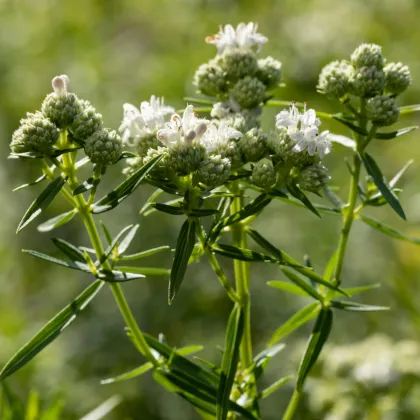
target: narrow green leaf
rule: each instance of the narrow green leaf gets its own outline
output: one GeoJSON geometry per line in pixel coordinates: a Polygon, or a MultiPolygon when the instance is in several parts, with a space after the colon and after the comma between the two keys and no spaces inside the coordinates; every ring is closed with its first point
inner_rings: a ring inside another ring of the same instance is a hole
{"type": "Polygon", "coordinates": [[[48,232],[61,226],[69,222],[73,218],[76,213],[75,209],[70,211],[62,214],[61,214],[41,224],[37,227],[38,231],[43,232],[48,232]]]}
{"type": "Polygon", "coordinates": [[[404,174],[407,170],[413,164],[414,160],[412,159],[408,161],[404,166],[392,179],[389,183],[390,187],[394,187],[404,174]]]}
{"type": "Polygon", "coordinates": [[[285,281],[274,280],[272,281],[268,281],[267,284],[271,287],[273,287],[293,294],[306,297],[311,296],[301,288],[295,285],[285,281]]]}
{"type": "Polygon", "coordinates": [[[259,397],[259,399],[264,399],[266,398],[288,382],[292,379],[293,379],[293,375],[290,375],[280,379],[262,391],[259,397]]]}
{"type": "Polygon", "coordinates": [[[303,290],[309,295],[321,302],[324,300],[324,297],[321,295],[312,287],[297,275],[289,270],[285,268],[281,268],[282,271],[289,279],[291,281],[303,290]]]}
{"type": "Polygon", "coordinates": [[[147,257],[163,251],[171,249],[170,248],[170,246],[164,245],[166,246],[162,246],[154,248],[134,254],[127,255],[123,255],[118,259],[126,261],[139,259],[147,257]]]}
{"type": "Polygon", "coordinates": [[[325,269],[323,276],[324,279],[328,281],[332,281],[337,262],[337,255],[338,257],[337,251],[335,251],[330,258],[325,269]]]}
{"type": "Polygon", "coordinates": [[[216,253],[223,256],[233,259],[250,262],[263,262],[278,263],[278,261],[270,256],[247,249],[237,247],[232,245],[224,244],[211,245],[211,250],[216,253]]]}
{"type": "Polygon", "coordinates": [[[103,221],[101,220],[100,219],[100,224],[105,236],[106,240],[109,246],[112,242],[112,236],[110,232],[103,221]]]}
{"type": "Polygon", "coordinates": [[[344,289],[345,291],[350,297],[356,294],[362,293],[375,289],[382,287],[380,283],[376,283],[374,284],[351,288],[346,288],[344,289]]]}
{"type": "Polygon", "coordinates": [[[333,119],[334,119],[344,125],[351,129],[353,131],[364,136],[368,135],[367,131],[362,128],[357,126],[346,119],[338,115],[333,115],[333,119]]]}
{"type": "Polygon", "coordinates": [[[327,136],[331,141],[342,145],[353,150],[357,149],[356,148],[356,142],[352,139],[343,135],[339,135],[331,133],[327,136]]]}
{"type": "Polygon", "coordinates": [[[149,206],[161,212],[173,215],[184,215],[185,213],[184,209],[180,206],[166,205],[168,204],[158,203],[150,203],[149,206]]]}
{"type": "Polygon", "coordinates": [[[375,184],[378,188],[384,197],[399,216],[405,220],[406,220],[405,214],[397,197],[383,175],[380,169],[373,158],[367,153],[360,156],[369,175],[371,176],[375,184]]]}
{"type": "Polygon", "coordinates": [[[13,189],[12,192],[15,192],[33,185],[35,185],[45,180],[46,179],[46,175],[44,174],[42,175],[34,181],[29,183],[23,184],[13,189]]]}
{"type": "Polygon", "coordinates": [[[97,280],[88,287],[73,301],[68,305],[51,320],[27,343],[7,362],[0,373],[0,381],[14,373],[28,362],[37,354],[61,334],[64,329],[71,324],[87,305],[96,295],[103,286],[103,282],[97,280]]]}
{"type": "Polygon", "coordinates": [[[171,304],[179,289],[185,275],[188,264],[188,261],[194,248],[195,242],[195,237],[196,223],[194,219],[187,219],[182,226],[178,238],[175,253],[173,264],[170,277],[168,293],[168,298],[169,304],[171,304]]]}
{"type": "Polygon", "coordinates": [[[324,345],[328,338],[332,328],[333,316],[332,310],[328,308],[329,309],[323,309],[319,314],[310,338],[306,350],[299,367],[296,388],[298,392],[302,392],[305,380],[310,371],[317,360],[324,345]]]}
{"type": "Polygon", "coordinates": [[[389,140],[411,132],[419,128],[418,126],[410,126],[412,127],[408,127],[391,132],[377,132],[375,136],[376,139],[385,140],[389,140]]]}
{"type": "Polygon", "coordinates": [[[90,412],[82,418],[79,420],[100,420],[104,418],[106,416],[117,406],[122,402],[122,398],[120,396],[116,395],[107,400],[92,411],[90,412]]]}
{"type": "Polygon", "coordinates": [[[420,238],[413,237],[405,234],[394,229],[372,218],[359,214],[358,218],[373,228],[387,235],[397,239],[406,241],[415,244],[420,245],[420,238]]]}
{"type": "Polygon", "coordinates": [[[59,192],[66,182],[68,177],[64,178],[60,175],[46,187],[31,205],[21,220],[17,229],[17,233],[23,229],[45,210],[59,192]]]}
{"type": "Polygon", "coordinates": [[[271,347],[267,348],[254,357],[253,362],[250,367],[246,371],[246,373],[251,372],[253,373],[256,380],[260,378],[266,368],[268,364],[271,359],[285,348],[285,344],[278,344],[271,347]]]}
{"type": "Polygon", "coordinates": [[[403,115],[412,113],[420,111],[420,105],[418,104],[414,105],[401,106],[399,109],[400,109],[400,115],[403,115]]]}
{"type": "Polygon", "coordinates": [[[100,258],[99,262],[102,264],[104,263],[112,252],[126,232],[132,229],[133,225],[129,225],[122,229],[111,242],[104,252],[104,253],[100,258]]]}
{"type": "Polygon", "coordinates": [[[170,274],[170,270],[168,269],[163,268],[147,267],[142,267],[122,266],[117,266],[116,268],[117,270],[125,273],[129,273],[142,274],[146,276],[169,276],[170,274]]]}
{"type": "Polygon", "coordinates": [[[293,180],[289,180],[287,184],[287,189],[291,195],[297,199],[302,202],[302,204],[312,212],[319,217],[321,217],[318,211],[302,191],[296,184],[293,180]]]}
{"type": "Polygon", "coordinates": [[[211,216],[217,214],[219,211],[216,209],[193,209],[189,211],[188,214],[191,217],[202,217],[211,216]]]}
{"type": "Polygon", "coordinates": [[[125,237],[120,243],[118,246],[118,255],[120,255],[124,253],[129,247],[133,240],[136,234],[139,227],[138,223],[137,225],[133,226],[131,230],[129,231],[125,237]]]}
{"type": "Polygon", "coordinates": [[[88,191],[92,190],[93,188],[98,186],[101,180],[100,178],[89,177],[86,181],[76,187],[72,192],[73,196],[75,196],[88,191]]]}
{"type": "Polygon", "coordinates": [[[153,192],[145,202],[139,213],[141,215],[143,215],[149,208],[150,204],[154,202],[162,195],[164,191],[162,189],[158,188],[153,192]]]}
{"type": "Polygon", "coordinates": [[[334,308],[343,310],[348,311],[362,312],[385,311],[389,310],[390,308],[388,307],[368,305],[363,304],[355,302],[339,301],[331,301],[331,306],[334,308]]]}
{"type": "Polygon", "coordinates": [[[98,278],[106,282],[112,282],[110,283],[119,282],[123,282],[130,281],[145,277],[146,276],[142,274],[130,273],[126,273],[116,270],[110,270],[102,269],[97,273],[97,278],[98,278]]]}
{"type": "Polygon", "coordinates": [[[34,250],[22,250],[22,252],[24,252],[36,257],[47,261],[58,265],[77,270],[89,273],[91,273],[91,271],[88,265],[79,261],[69,262],[52,257],[46,254],[44,254],[34,250]]]}
{"type": "Polygon", "coordinates": [[[162,159],[163,155],[160,155],[155,157],[135,172],[116,188],[93,205],[93,213],[102,213],[108,211],[117,206],[133,192],[150,172],[158,162],[162,159]]]}
{"type": "Polygon", "coordinates": [[[57,248],[67,256],[70,260],[75,262],[76,261],[80,262],[85,263],[86,261],[84,254],[79,248],[72,244],[62,239],[58,238],[52,238],[52,241],[57,248]]]}
{"type": "Polygon", "coordinates": [[[236,373],[239,356],[240,345],[244,329],[244,316],[242,308],[238,305],[235,305],[230,315],[227,327],[225,341],[225,349],[222,361],[222,368],[220,378],[220,382],[217,394],[216,416],[217,420],[226,420],[229,410],[229,400],[231,391],[236,373]]]}
{"type": "Polygon", "coordinates": [[[301,309],[291,317],[282,325],[275,331],[268,343],[268,346],[272,346],[285,337],[294,331],[301,326],[305,324],[317,316],[321,309],[321,304],[314,302],[301,309]]]}
{"type": "Polygon", "coordinates": [[[103,385],[109,384],[122,381],[128,380],[139,376],[153,369],[153,365],[151,362],[147,362],[139,367],[134,369],[130,371],[112,378],[105,379],[100,382],[103,385]]]}

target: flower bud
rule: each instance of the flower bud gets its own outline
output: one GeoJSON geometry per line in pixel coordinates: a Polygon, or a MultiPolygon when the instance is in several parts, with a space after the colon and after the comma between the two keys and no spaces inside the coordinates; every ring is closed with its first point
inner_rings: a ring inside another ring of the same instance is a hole
{"type": "Polygon", "coordinates": [[[217,186],[221,185],[229,178],[231,171],[231,164],[228,158],[223,158],[219,155],[214,155],[206,158],[202,163],[199,169],[198,174],[198,181],[208,186],[213,188],[217,186]]]}
{"type": "Polygon", "coordinates": [[[264,99],[265,95],[265,85],[261,81],[254,77],[248,76],[240,80],[235,84],[230,93],[233,100],[237,102],[242,108],[252,109],[258,107],[264,99]]]}
{"type": "MultiPolygon", "coordinates": [[[[169,170],[171,170],[167,162],[167,156],[163,156],[163,158],[155,165],[151,171],[151,175],[157,178],[165,178],[169,170]]],[[[165,147],[159,146],[156,148],[149,148],[146,155],[142,160],[143,164],[148,163],[152,159],[160,155],[165,155],[169,150],[165,147]]]]}
{"type": "Polygon", "coordinates": [[[351,56],[351,62],[356,69],[359,69],[363,67],[374,67],[379,70],[383,69],[385,63],[385,59],[382,53],[381,47],[375,44],[362,44],[358,46],[351,56]]]}
{"type": "Polygon", "coordinates": [[[252,177],[253,182],[258,186],[262,188],[267,189],[273,186],[276,182],[276,173],[273,164],[271,160],[265,158],[256,163],[253,168],[252,177]]]}
{"type": "Polygon", "coordinates": [[[348,91],[349,87],[349,80],[350,76],[353,71],[352,67],[347,61],[341,60],[343,61],[334,61],[325,66],[322,70],[319,77],[318,88],[320,90],[326,95],[328,95],[340,98],[345,95],[348,91]]]}
{"type": "Polygon", "coordinates": [[[364,97],[372,97],[381,92],[384,86],[385,80],[385,75],[383,70],[378,70],[376,67],[373,66],[369,67],[362,67],[351,74],[349,82],[349,92],[357,96],[364,97]]]}
{"type": "Polygon", "coordinates": [[[237,169],[243,165],[240,149],[237,141],[231,140],[232,141],[224,142],[219,144],[212,154],[219,155],[223,158],[227,158],[230,162],[233,169],[237,169]]]}
{"type": "Polygon", "coordinates": [[[116,131],[108,129],[103,129],[96,132],[85,141],[85,153],[90,158],[91,162],[99,165],[104,166],[114,163],[118,160],[121,154],[122,146],[122,142],[120,137],[116,131]]]}
{"type": "Polygon", "coordinates": [[[168,153],[167,166],[173,170],[176,174],[180,176],[184,176],[189,174],[199,169],[202,163],[206,156],[206,152],[205,148],[201,145],[189,146],[183,142],[179,142],[168,149],[168,153]]]}
{"type": "Polygon", "coordinates": [[[202,94],[210,96],[222,96],[226,93],[227,89],[227,83],[226,76],[220,66],[216,63],[216,59],[212,59],[207,63],[201,65],[197,70],[194,76],[194,84],[202,94]]]}
{"type": "Polygon", "coordinates": [[[276,87],[280,84],[281,78],[281,72],[282,64],[277,60],[270,56],[266,57],[266,58],[258,60],[258,68],[256,73],[256,77],[265,85],[267,89],[272,89],[276,87]]]}
{"type": "Polygon", "coordinates": [[[394,124],[398,120],[399,116],[399,109],[394,98],[390,96],[386,95],[380,95],[372,98],[368,101],[368,109],[369,115],[372,120],[372,122],[378,126],[388,126],[394,124]]]}
{"type": "Polygon", "coordinates": [[[317,163],[302,170],[298,176],[297,181],[300,187],[305,190],[313,192],[317,192],[324,184],[328,182],[330,178],[328,175],[328,169],[320,163],[317,163]]]}
{"type": "Polygon", "coordinates": [[[141,158],[145,157],[150,149],[155,149],[156,151],[160,145],[161,147],[161,142],[157,141],[156,135],[148,135],[135,140],[134,145],[135,143],[136,152],[141,158]]]}
{"type": "Polygon", "coordinates": [[[399,62],[400,63],[390,63],[386,65],[384,69],[385,75],[385,90],[390,93],[395,94],[399,94],[406,90],[409,85],[410,85],[412,80],[410,71],[408,67],[399,62]]]}
{"type": "Polygon", "coordinates": [[[10,146],[13,153],[39,152],[50,156],[54,145],[57,141],[59,137],[59,131],[55,125],[41,113],[38,112],[34,114],[27,113],[27,118],[21,120],[21,125],[13,134],[10,146]]]}
{"type": "Polygon", "coordinates": [[[221,55],[216,58],[217,62],[220,67],[225,74],[227,80],[234,83],[248,75],[252,75],[256,72],[257,68],[257,60],[255,55],[252,51],[248,50],[232,49],[227,50],[221,55]]]}
{"type": "Polygon", "coordinates": [[[85,139],[89,137],[102,128],[102,115],[96,112],[95,108],[91,104],[89,101],[83,100],[79,100],[78,112],[75,117],[70,127],[70,130],[75,137],[79,139],[85,139]]]}
{"type": "Polygon", "coordinates": [[[244,162],[255,162],[262,158],[265,154],[267,150],[267,136],[261,129],[255,128],[250,129],[252,130],[247,131],[244,135],[239,141],[240,152],[244,158],[244,162]]]}

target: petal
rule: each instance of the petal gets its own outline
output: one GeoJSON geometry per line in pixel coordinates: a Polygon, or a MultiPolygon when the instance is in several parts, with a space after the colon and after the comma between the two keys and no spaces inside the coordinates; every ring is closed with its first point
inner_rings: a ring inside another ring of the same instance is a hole
{"type": "Polygon", "coordinates": [[[307,147],[308,153],[310,156],[314,156],[315,152],[317,148],[317,144],[315,140],[314,138],[314,140],[310,140],[307,142],[308,146],[307,147]]]}

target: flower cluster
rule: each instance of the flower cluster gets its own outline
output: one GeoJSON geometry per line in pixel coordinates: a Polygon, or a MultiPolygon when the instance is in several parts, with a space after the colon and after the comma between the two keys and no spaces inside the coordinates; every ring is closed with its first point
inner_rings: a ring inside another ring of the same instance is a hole
{"type": "Polygon", "coordinates": [[[399,113],[394,97],[404,92],[411,83],[411,75],[408,67],[400,63],[390,63],[385,66],[386,60],[379,45],[371,44],[361,44],[351,55],[350,61],[334,61],[323,68],[319,78],[318,89],[326,95],[338,98],[345,99],[348,95],[352,95],[367,99],[371,118],[377,126],[384,126],[391,125],[397,121],[399,113]]]}
{"type": "Polygon", "coordinates": [[[41,107],[41,111],[27,114],[27,118],[21,120],[21,125],[13,134],[10,146],[13,153],[18,156],[33,155],[45,156],[49,157],[60,154],[60,133],[65,131],[69,132],[69,139],[77,145],[73,147],[84,146],[87,155],[93,163],[103,166],[116,162],[121,154],[121,139],[115,131],[103,128],[102,117],[88,101],[80,99],[73,93],[68,92],[69,78],[65,75],[54,77],[52,82],[53,92],[46,97],[41,107]]]}

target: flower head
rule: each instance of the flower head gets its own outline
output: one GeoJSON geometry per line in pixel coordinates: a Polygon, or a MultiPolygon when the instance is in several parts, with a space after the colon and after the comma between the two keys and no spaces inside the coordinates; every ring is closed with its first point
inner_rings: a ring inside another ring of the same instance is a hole
{"type": "Polygon", "coordinates": [[[124,117],[121,125],[118,130],[123,133],[122,139],[124,144],[129,144],[130,139],[137,140],[141,138],[148,137],[155,135],[158,130],[165,125],[165,116],[174,112],[174,108],[164,105],[163,98],[158,98],[152,95],[150,101],[151,102],[143,101],[141,104],[139,109],[132,105],[127,103],[123,105],[124,111],[124,117]]]}
{"type": "Polygon", "coordinates": [[[209,124],[206,131],[201,139],[201,144],[205,147],[208,152],[213,152],[220,146],[222,146],[228,143],[232,140],[238,139],[242,137],[242,133],[229,125],[225,120],[222,120],[218,127],[214,124],[209,124]]]}
{"type": "Polygon", "coordinates": [[[266,37],[258,33],[257,34],[258,24],[251,22],[247,24],[241,23],[234,29],[232,25],[229,24],[224,26],[220,26],[218,34],[206,38],[207,43],[216,45],[218,51],[218,55],[222,54],[225,50],[235,48],[250,50],[255,46],[257,46],[257,53],[261,50],[262,45],[268,41],[266,37]]]}
{"type": "Polygon", "coordinates": [[[300,152],[306,149],[309,155],[313,156],[316,151],[321,159],[331,151],[331,143],[328,137],[329,131],[325,131],[320,134],[318,128],[321,124],[320,119],[316,117],[316,113],[314,109],[306,110],[306,104],[303,113],[300,113],[294,103],[289,111],[283,110],[276,117],[276,124],[277,128],[283,128],[287,129],[287,133],[295,144],[293,148],[293,152],[300,152]]]}

